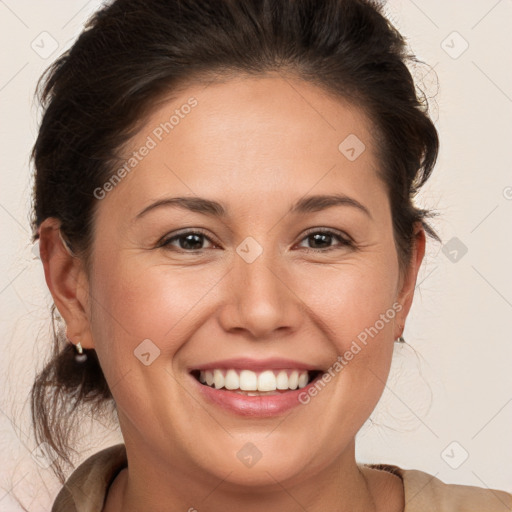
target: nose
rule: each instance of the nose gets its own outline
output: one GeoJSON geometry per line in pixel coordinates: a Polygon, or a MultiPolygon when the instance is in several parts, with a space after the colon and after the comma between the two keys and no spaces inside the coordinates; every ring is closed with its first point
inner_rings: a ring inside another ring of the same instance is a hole
{"type": "Polygon", "coordinates": [[[219,319],[221,325],[226,332],[244,332],[256,340],[268,339],[298,330],[304,319],[304,303],[300,297],[300,292],[297,288],[297,283],[292,282],[290,270],[269,253],[264,252],[257,259],[249,263],[237,254],[234,255],[234,265],[226,277],[225,288],[228,298],[224,303],[220,312],[219,319]]]}

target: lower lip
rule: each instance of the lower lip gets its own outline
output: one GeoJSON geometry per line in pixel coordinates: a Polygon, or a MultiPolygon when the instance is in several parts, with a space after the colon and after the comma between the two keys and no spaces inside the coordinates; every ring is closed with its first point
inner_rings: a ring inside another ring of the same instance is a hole
{"type": "Polygon", "coordinates": [[[295,407],[303,404],[299,401],[299,397],[306,395],[311,387],[313,387],[322,376],[320,373],[313,381],[303,388],[289,391],[275,395],[248,396],[224,389],[217,389],[201,384],[192,374],[190,377],[198,387],[199,391],[206,400],[222,407],[232,412],[242,416],[263,417],[275,416],[286,412],[295,407]]]}

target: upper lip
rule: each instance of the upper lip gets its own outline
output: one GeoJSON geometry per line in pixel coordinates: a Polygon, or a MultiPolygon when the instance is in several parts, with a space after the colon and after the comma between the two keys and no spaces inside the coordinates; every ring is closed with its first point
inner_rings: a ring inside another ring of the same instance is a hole
{"type": "Polygon", "coordinates": [[[216,369],[246,369],[254,371],[262,371],[270,369],[292,369],[312,371],[320,370],[320,368],[309,364],[285,358],[254,359],[248,358],[230,358],[211,362],[192,367],[189,368],[189,371],[199,370],[200,371],[216,369]]]}

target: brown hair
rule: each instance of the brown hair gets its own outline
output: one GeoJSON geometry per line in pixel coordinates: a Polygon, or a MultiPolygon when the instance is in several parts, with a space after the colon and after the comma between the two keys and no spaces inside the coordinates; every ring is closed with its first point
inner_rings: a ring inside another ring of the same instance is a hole
{"type": "MultiPolygon", "coordinates": [[[[407,50],[404,39],[384,16],[379,3],[366,0],[165,0],[116,0],[94,14],[73,46],[46,70],[38,84],[39,100],[43,108],[43,117],[32,153],[35,170],[33,218],[34,240],[38,238],[37,229],[44,219],[54,216],[61,221],[61,230],[71,249],[88,265],[94,234],[94,214],[98,201],[92,192],[103,185],[114,172],[122,148],[138,130],[158,101],[167,98],[180,87],[205,79],[224,80],[237,75],[260,75],[274,71],[306,80],[362,109],[374,125],[381,166],[381,177],[386,185],[391,205],[394,234],[401,270],[410,262],[415,222],[420,222],[429,235],[440,240],[425,219],[433,213],[416,207],[412,199],[430,175],[438,155],[438,135],[430,118],[425,97],[419,97],[406,61],[418,62],[407,50]]],[[[52,466],[60,481],[65,481],[61,463],[70,464],[71,434],[83,404],[97,413],[115,404],[94,350],[85,350],[88,356],[86,364],[75,363],[74,349],[54,328],[54,346],[49,360],[37,377],[31,391],[32,418],[37,441],[46,441],[59,457],[52,466]]],[[[55,327],[55,310],[52,306],[52,322],[55,327]]]]}

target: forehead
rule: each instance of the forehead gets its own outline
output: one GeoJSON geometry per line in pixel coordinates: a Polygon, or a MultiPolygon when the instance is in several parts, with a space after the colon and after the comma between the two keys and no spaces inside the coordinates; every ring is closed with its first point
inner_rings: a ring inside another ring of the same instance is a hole
{"type": "Polygon", "coordinates": [[[345,194],[375,196],[383,191],[375,170],[377,159],[370,120],[359,109],[309,83],[279,76],[235,78],[219,83],[193,85],[184,89],[171,100],[159,104],[140,131],[130,141],[123,165],[128,170],[112,195],[122,202],[125,208],[139,208],[141,201],[155,199],[168,193],[230,197],[235,201],[241,197],[272,201],[287,195],[299,197],[309,192],[329,193],[335,185],[345,194]]]}

